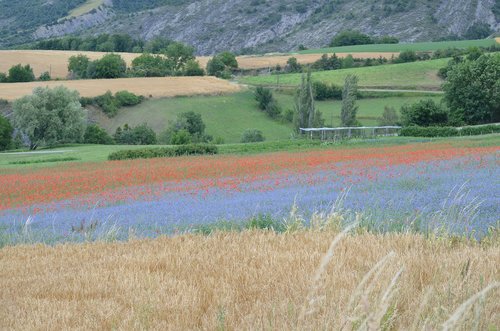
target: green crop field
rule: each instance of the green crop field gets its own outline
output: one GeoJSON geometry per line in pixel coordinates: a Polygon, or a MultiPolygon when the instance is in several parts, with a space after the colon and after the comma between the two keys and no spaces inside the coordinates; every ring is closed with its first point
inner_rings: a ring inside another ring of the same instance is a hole
{"type": "Polygon", "coordinates": [[[102,117],[97,121],[112,134],[118,126],[122,126],[126,123],[133,126],[146,122],[158,133],[166,129],[170,120],[175,120],[177,115],[184,112],[193,111],[201,114],[206,126],[207,133],[215,137],[222,137],[226,143],[235,143],[240,141],[242,133],[247,129],[260,129],[267,140],[289,139],[291,131],[291,126],[280,123],[271,119],[257,108],[257,104],[250,90],[222,96],[202,96],[169,98],[149,100],[135,107],[121,109],[115,118],[110,119],[102,117]]]}
{"type": "Polygon", "coordinates": [[[408,50],[426,52],[431,51],[435,51],[439,49],[456,48],[483,47],[495,46],[496,42],[494,39],[482,39],[480,40],[466,40],[454,41],[432,42],[406,43],[394,44],[379,44],[363,45],[347,46],[305,50],[298,53],[302,54],[335,53],[376,52],[399,52],[408,50]]]}
{"type": "MultiPolygon", "coordinates": [[[[356,74],[359,78],[359,87],[366,87],[392,88],[413,89],[438,89],[443,82],[437,75],[438,70],[446,65],[449,59],[437,59],[439,60],[423,61],[410,63],[383,65],[378,66],[314,72],[312,75],[314,80],[343,85],[345,77],[349,74],[356,74]]],[[[253,85],[276,85],[278,77],[275,75],[269,75],[265,76],[247,76],[240,79],[242,83],[253,85]]],[[[279,85],[285,85],[292,86],[300,84],[301,78],[301,74],[284,74],[279,76],[279,85]]]]}

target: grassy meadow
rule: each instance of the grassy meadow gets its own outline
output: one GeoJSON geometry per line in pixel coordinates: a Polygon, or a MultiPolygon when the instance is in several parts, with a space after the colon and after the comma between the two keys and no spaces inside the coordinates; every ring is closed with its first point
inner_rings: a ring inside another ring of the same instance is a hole
{"type": "MultiPolygon", "coordinates": [[[[198,96],[156,99],[148,100],[137,106],[121,109],[115,117],[110,118],[100,113],[94,113],[94,119],[110,133],[114,133],[118,126],[122,126],[126,123],[133,126],[146,122],[159,134],[168,126],[169,121],[173,121],[178,114],[189,111],[194,111],[201,114],[206,126],[207,133],[217,137],[223,138],[226,143],[236,143],[240,141],[242,133],[247,129],[255,128],[262,131],[268,141],[289,139],[292,132],[291,124],[271,119],[258,109],[252,90],[246,90],[241,92],[219,96],[198,96]],[[230,126],[226,125],[229,120],[230,126]]],[[[403,104],[412,103],[425,98],[429,98],[439,101],[441,96],[399,96],[395,97],[359,99],[358,103],[359,107],[358,118],[363,125],[377,125],[378,118],[382,116],[385,106],[391,106],[399,110],[403,104]]],[[[316,106],[323,114],[326,125],[340,126],[340,117],[341,101],[322,101],[316,102],[316,106]]],[[[289,93],[278,93],[274,93],[283,111],[294,108],[294,97],[289,93]]]]}
{"type": "MultiPolygon", "coordinates": [[[[365,126],[378,126],[378,120],[382,115],[386,106],[395,108],[398,113],[400,109],[403,105],[417,102],[423,99],[431,99],[437,102],[441,101],[442,97],[438,96],[400,96],[392,97],[377,98],[364,98],[357,101],[358,108],[357,119],[365,126]]],[[[336,127],[341,125],[340,117],[342,101],[338,100],[327,100],[325,101],[316,101],[315,104],[317,108],[322,114],[325,121],[325,125],[331,127],[336,127]]],[[[275,95],[280,105],[281,105],[286,109],[293,109],[294,101],[294,97],[288,94],[276,93],[275,95]]]]}
{"type": "Polygon", "coordinates": [[[99,7],[104,4],[105,0],[87,0],[85,3],[78,7],[72,10],[71,11],[67,17],[67,18],[76,17],[83,15],[99,7]]]}
{"type": "Polygon", "coordinates": [[[358,53],[367,52],[400,52],[408,50],[420,52],[429,52],[442,49],[453,48],[485,47],[494,46],[498,42],[494,39],[483,39],[479,40],[465,40],[453,41],[431,42],[402,43],[396,44],[380,44],[360,45],[335,47],[305,50],[298,53],[303,54],[330,53],[337,52],[341,53],[360,52],[358,53]]]}
{"type": "MultiPolygon", "coordinates": [[[[438,70],[443,67],[448,63],[449,59],[441,59],[437,60],[423,61],[410,63],[382,65],[378,66],[314,72],[312,74],[313,79],[324,82],[342,85],[347,74],[356,74],[359,78],[359,86],[364,87],[412,89],[428,89],[432,90],[439,89],[443,82],[437,75],[438,70]]],[[[253,85],[277,85],[279,80],[279,85],[288,86],[295,86],[300,84],[301,78],[301,74],[281,74],[283,75],[250,76],[241,78],[240,82],[253,85]]]]}

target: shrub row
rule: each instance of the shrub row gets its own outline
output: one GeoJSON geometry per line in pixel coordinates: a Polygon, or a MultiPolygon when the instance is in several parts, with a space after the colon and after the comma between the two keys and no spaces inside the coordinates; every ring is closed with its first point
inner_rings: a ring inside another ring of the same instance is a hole
{"type": "Polygon", "coordinates": [[[401,136],[416,137],[444,137],[463,136],[478,135],[496,133],[500,133],[500,125],[487,125],[485,126],[474,126],[461,128],[451,127],[425,127],[413,126],[405,127],[401,130],[400,134],[401,136]]]}
{"type": "Polygon", "coordinates": [[[108,91],[104,94],[96,97],[83,97],[79,100],[83,107],[88,105],[92,105],[100,107],[105,114],[109,117],[115,116],[119,109],[119,108],[124,107],[133,106],[139,104],[144,100],[144,96],[138,96],[133,93],[126,91],[122,91],[116,92],[114,96],[111,92],[112,91],[108,91]]]}
{"type": "Polygon", "coordinates": [[[112,153],[108,156],[108,160],[117,160],[140,159],[158,158],[167,157],[173,157],[189,155],[203,155],[208,154],[212,155],[218,153],[218,149],[216,145],[202,144],[193,144],[189,145],[181,145],[173,147],[147,148],[131,150],[123,150],[112,153]]]}

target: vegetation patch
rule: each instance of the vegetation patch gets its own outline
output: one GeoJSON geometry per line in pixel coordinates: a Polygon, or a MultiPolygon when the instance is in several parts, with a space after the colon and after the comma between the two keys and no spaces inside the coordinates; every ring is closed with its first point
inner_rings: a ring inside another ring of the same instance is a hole
{"type": "Polygon", "coordinates": [[[500,133],[500,125],[484,125],[482,126],[472,126],[460,128],[447,126],[441,127],[431,126],[427,127],[411,126],[402,128],[400,135],[410,137],[444,137],[465,136],[482,135],[487,134],[500,133]]]}
{"type": "Polygon", "coordinates": [[[66,157],[62,158],[56,158],[40,159],[34,160],[14,161],[8,163],[11,165],[21,165],[32,164],[47,163],[64,162],[75,161],[79,161],[80,159],[81,158],[71,157],[66,157]]]}
{"type": "Polygon", "coordinates": [[[114,161],[118,160],[141,159],[184,156],[191,155],[203,155],[210,154],[208,155],[218,154],[218,149],[216,145],[202,144],[193,144],[189,145],[181,145],[173,147],[152,148],[148,148],[129,150],[123,150],[112,153],[108,156],[108,160],[114,161]]]}

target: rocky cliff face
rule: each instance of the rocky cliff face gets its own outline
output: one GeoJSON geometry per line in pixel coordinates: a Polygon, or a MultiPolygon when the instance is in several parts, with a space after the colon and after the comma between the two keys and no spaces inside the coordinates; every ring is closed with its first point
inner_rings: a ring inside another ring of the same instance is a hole
{"type": "Polygon", "coordinates": [[[113,0],[107,0],[106,5],[91,13],[53,25],[40,27],[33,33],[33,39],[40,39],[70,34],[127,33],[141,38],[150,39],[156,36],[162,36],[181,41],[195,46],[199,54],[211,54],[223,50],[242,51],[286,51],[295,50],[301,43],[307,47],[321,47],[326,45],[337,32],[348,29],[356,29],[371,35],[391,35],[399,37],[403,41],[424,41],[451,34],[461,35],[473,24],[479,22],[489,24],[492,29],[499,31],[500,25],[491,11],[497,0],[441,0],[437,1],[421,0],[315,0],[311,1],[295,0],[272,1],[268,0],[217,0],[179,1],[186,4],[164,6],[137,12],[126,12],[113,7],[113,0]]]}

